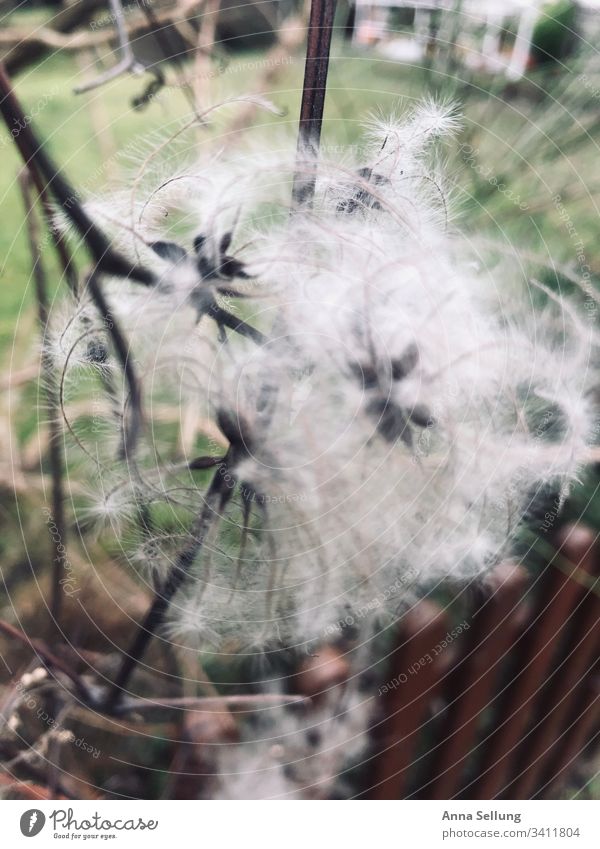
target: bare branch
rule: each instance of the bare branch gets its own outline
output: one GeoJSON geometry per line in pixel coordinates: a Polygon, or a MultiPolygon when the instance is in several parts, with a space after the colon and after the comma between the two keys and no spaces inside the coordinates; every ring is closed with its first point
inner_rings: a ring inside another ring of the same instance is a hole
{"type": "Polygon", "coordinates": [[[87,704],[93,704],[93,700],[86,686],[78,674],[73,671],[66,663],[55,655],[45,644],[38,640],[32,640],[20,629],[1,619],[0,620],[0,632],[9,638],[17,640],[30,649],[43,661],[46,666],[61,672],[74,684],[78,692],[84,699],[87,704]]]}
{"type": "Polygon", "coordinates": [[[9,129],[19,126],[19,131],[12,136],[25,164],[32,173],[32,178],[40,194],[49,190],[82,237],[96,263],[98,271],[121,277],[128,277],[145,285],[153,285],[155,276],[146,269],[131,262],[114,250],[106,236],[89,217],[82,204],[77,193],[64,177],[45,150],[43,145],[36,136],[15,94],[3,63],[0,63],[0,111],[9,129]]]}
{"type": "Polygon", "coordinates": [[[203,547],[212,525],[219,517],[219,507],[232,491],[222,491],[226,486],[221,466],[214,475],[204,498],[204,505],[191,528],[188,540],[179,552],[171,569],[163,585],[158,591],[128,650],[125,654],[113,683],[108,692],[104,705],[104,710],[109,713],[114,712],[118,707],[133,673],[140,662],[149,644],[162,624],[173,598],[184,582],[196,558],[203,547]]]}
{"type": "Polygon", "coordinates": [[[139,75],[143,74],[146,69],[144,65],[136,59],[130,42],[121,0],[109,0],[112,16],[116,26],[119,49],[121,53],[121,59],[116,65],[89,82],[76,87],[73,92],[80,94],[95,89],[124,74],[129,73],[139,75]]]}
{"type": "Polygon", "coordinates": [[[118,715],[133,713],[159,715],[176,711],[208,711],[213,712],[221,708],[228,713],[244,713],[272,707],[310,703],[310,698],[304,695],[292,694],[247,694],[245,695],[186,697],[166,699],[134,698],[126,698],[121,702],[117,711],[118,715]]]}
{"type": "Polygon", "coordinates": [[[42,347],[41,363],[49,412],[49,455],[52,484],[52,519],[56,533],[51,534],[53,551],[52,588],[50,611],[55,625],[61,634],[60,623],[62,608],[67,536],[64,509],[63,477],[64,471],[64,458],[61,443],[62,433],[60,406],[56,382],[54,363],[46,348],[46,340],[49,314],[47,281],[40,250],[39,225],[31,190],[31,176],[24,170],[18,177],[25,208],[26,223],[38,309],[38,317],[40,328],[42,347]]]}

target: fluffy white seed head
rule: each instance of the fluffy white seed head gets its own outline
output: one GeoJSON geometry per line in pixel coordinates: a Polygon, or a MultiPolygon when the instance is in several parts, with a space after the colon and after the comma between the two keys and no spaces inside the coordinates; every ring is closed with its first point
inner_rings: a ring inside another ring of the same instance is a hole
{"type": "MultiPolygon", "coordinates": [[[[460,128],[454,106],[427,102],[396,118],[372,120],[355,161],[319,161],[314,203],[289,215],[289,188],[293,170],[293,147],[283,152],[220,152],[171,174],[148,167],[130,199],[123,195],[107,218],[133,222],[121,234],[121,245],[155,269],[157,287],[140,292],[119,280],[109,286],[110,303],[129,340],[142,376],[145,406],[196,401],[202,418],[219,424],[222,439],[198,441],[197,452],[222,456],[224,436],[232,442],[227,465],[217,466],[224,496],[211,535],[192,566],[192,576],[173,605],[170,635],[214,646],[308,645],[333,632],[349,614],[358,626],[389,620],[415,588],[450,578],[466,582],[506,556],[534,492],[553,491],[563,500],[584,462],[595,424],[589,390],[596,336],[571,302],[528,280],[522,265],[475,252],[472,237],[455,224],[436,145],[460,128]],[[261,346],[216,327],[210,316],[212,303],[240,316],[267,335],[261,346]]],[[[170,439],[147,427],[135,474],[135,492],[195,516],[202,508],[204,477],[164,462],[170,439]]],[[[104,508],[109,518],[124,508],[111,502],[104,508]]]]}

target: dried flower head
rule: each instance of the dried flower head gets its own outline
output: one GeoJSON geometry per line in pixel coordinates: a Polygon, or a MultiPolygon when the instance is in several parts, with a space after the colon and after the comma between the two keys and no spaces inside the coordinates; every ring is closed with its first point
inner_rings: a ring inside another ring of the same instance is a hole
{"type": "MultiPolygon", "coordinates": [[[[355,162],[303,162],[317,174],[315,201],[289,215],[290,152],[225,151],[172,174],[148,168],[130,198],[119,196],[104,222],[129,221],[119,234],[121,245],[155,269],[156,286],[139,291],[131,284],[112,282],[108,290],[111,309],[125,330],[141,378],[148,419],[138,453],[128,458],[129,489],[102,488],[110,494],[103,511],[128,516],[121,494],[146,507],[150,519],[139,555],[168,534],[183,535],[198,514],[183,561],[189,576],[171,608],[170,635],[255,649],[271,644],[306,645],[330,633],[350,615],[358,626],[394,616],[406,595],[442,579],[469,580],[505,556],[533,498],[550,489],[564,499],[584,460],[594,425],[588,391],[595,334],[570,302],[525,277],[522,265],[474,253],[470,237],[453,224],[452,204],[436,147],[460,128],[454,106],[427,101],[404,115],[372,120],[355,162]],[[166,405],[195,410],[197,427],[174,463],[176,432],[161,426],[157,412],[166,405]],[[209,497],[203,495],[207,469],[216,477],[209,497]]],[[[104,369],[106,341],[89,329],[83,360],[91,344],[104,369]]]]}

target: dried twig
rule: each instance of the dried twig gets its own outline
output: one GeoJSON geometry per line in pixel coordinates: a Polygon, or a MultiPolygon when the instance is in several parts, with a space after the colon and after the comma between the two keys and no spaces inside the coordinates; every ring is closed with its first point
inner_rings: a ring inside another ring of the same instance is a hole
{"type": "Polygon", "coordinates": [[[95,89],[124,74],[129,73],[138,75],[143,74],[146,69],[144,65],[135,58],[128,34],[121,0],[108,0],[117,32],[118,44],[121,55],[120,61],[114,66],[108,69],[89,82],[78,86],[74,90],[75,94],[80,94],[95,89]]]}
{"type": "MultiPolygon", "coordinates": [[[[267,52],[263,63],[264,69],[255,82],[255,91],[262,92],[273,86],[276,79],[288,65],[303,40],[306,23],[300,16],[286,18],[277,32],[277,43],[267,52]]],[[[257,104],[249,102],[246,107],[237,114],[227,128],[226,136],[228,143],[235,140],[236,136],[241,133],[251,124],[257,109],[257,104]]]]}
{"type": "Polygon", "coordinates": [[[71,669],[71,667],[58,657],[43,643],[39,640],[32,640],[20,629],[0,619],[0,632],[9,638],[17,640],[30,649],[38,656],[47,667],[63,673],[74,685],[77,691],[87,704],[92,705],[94,701],[89,690],[79,675],[71,669]]]}
{"type": "Polygon", "coordinates": [[[81,235],[97,266],[97,270],[120,277],[128,277],[145,285],[153,285],[155,276],[146,269],[129,261],[113,249],[108,239],[89,217],[82,204],[77,193],[60,172],[36,136],[15,94],[4,66],[0,62],[0,111],[8,127],[19,126],[21,131],[14,136],[14,140],[24,162],[30,171],[38,192],[42,194],[48,189],[81,235]]]}
{"type": "Polygon", "coordinates": [[[39,59],[47,50],[57,46],[56,39],[60,39],[61,34],[69,37],[77,37],[70,34],[81,25],[85,25],[100,7],[104,5],[104,0],[77,0],[77,1],[56,10],[52,17],[52,30],[43,27],[27,32],[21,33],[22,37],[12,45],[4,60],[10,73],[16,73],[31,63],[39,59]],[[41,38],[35,37],[41,29],[41,38]],[[47,39],[55,42],[50,44],[47,39]]]}
{"type": "Polygon", "coordinates": [[[65,33],[46,26],[40,26],[33,29],[29,27],[10,27],[0,31],[0,47],[4,49],[13,49],[18,46],[26,44],[31,48],[37,47],[41,50],[45,48],[68,51],[76,51],[100,45],[107,45],[114,37],[113,31],[85,32],[79,31],[71,33],[65,33]]]}
{"type": "Polygon", "coordinates": [[[31,190],[31,179],[27,172],[20,172],[19,183],[24,201],[26,223],[38,309],[38,317],[42,341],[41,364],[49,413],[49,456],[52,485],[52,520],[56,531],[51,535],[53,551],[52,587],[50,609],[53,620],[60,634],[60,622],[61,618],[67,537],[64,509],[63,475],[64,471],[64,458],[61,444],[62,432],[59,395],[56,383],[54,363],[46,347],[49,312],[47,282],[40,250],[39,225],[31,190]]]}
{"type": "Polygon", "coordinates": [[[33,363],[15,371],[11,371],[8,375],[3,375],[0,381],[0,391],[3,391],[27,384],[36,379],[39,374],[39,368],[37,363],[33,363]]]}
{"type": "Polygon", "coordinates": [[[139,628],[129,649],[126,653],[112,685],[109,690],[104,703],[104,708],[108,713],[116,710],[133,673],[140,662],[150,642],[162,624],[171,602],[187,577],[192,566],[203,546],[214,521],[219,517],[219,509],[223,507],[223,501],[230,496],[232,490],[227,490],[221,466],[215,473],[205,496],[204,505],[190,531],[189,539],[179,553],[163,585],[157,592],[151,606],[139,628]]]}
{"type": "Polygon", "coordinates": [[[203,14],[199,21],[197,38],[195,50],[193,83],[196,108],[202,110],[205,91],[204,84],[208,76],[208,71],[210,64],[210,55],[214,45],[217,20],[221,0],[205,0],[203,14]]]}
{"type": "MultiPolygon", "coordinates": [[[[183,71],[183,63],[177,49],[173,47],[167,30],[160,23],[152,8],[148,5],[144,4],[142,8],[143,13],[151,28],[152,34],[162,54],[164,59],[172,61],[176,66],[183,84],[182,89],[188,101],[193,112],[196,114],[196,103],[193,93],[185,83],[185,77],[183,71]]],[[[191,5],[191,9],[201,0],[192,0],[191,5]]]]}
{"type": "MultiPolygon", "coordinates": [[[[57,786],[53,788],[46,787],[40,784],[26,783],[22,780],[0,773],[0,787],[4,788],[5,792],[14,794],[17,799],[32,801],[42,801],[59,800],[71,798],[75,798],[72,796],[67,796],[62,788],[57,786]]],[[[29,770],[30,774],[33,770],[29,770]]]]}
{"type": "Polygon", "coordinates": [[[121,701],[116,712],[120,715],[129,713],[148,714],[154,714],[171,713],[176,710],[187,711],[204,711],[215,712],[221,708],[227,713],[245,713],[273,707],[291,705],[307,704],[311,702],[307,696],[295,694],[252,694],[246,695],[188,697],[165,699],[126,698],[121,701]]]}

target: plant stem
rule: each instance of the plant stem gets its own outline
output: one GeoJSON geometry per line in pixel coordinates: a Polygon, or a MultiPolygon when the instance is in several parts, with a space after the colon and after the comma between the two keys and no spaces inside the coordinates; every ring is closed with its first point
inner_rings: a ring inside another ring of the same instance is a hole
{"type": "Polygon", "coordinates": [[[224,496],[225,477],[221,465],[214,475],[206,493],[203,507],[191,528],[189,540],[180,551],[163,585],[156,593],[154,599],[129,648],[125,654],[120,667],[108,692],[104,705],[105,712],[111,713],[116,710],[133,673],[140,662],[150,642],[163,622],[171,601],[186,579],[195,560],[202,548],[213,523],[219,516],[218,507],[223,504],[224,496]]]}
{"type": "Polygon", "coordinates": [[[312,0],[308,31],[306,59],[299,127],[297,165],[293,188],[293,201],[296,206],[310,203],[314,195],[316,181],[315,162],[319,150],[332,36],[334,18],[337,0],[312,0]]]}
{"type": "Polygon", "coordinates": [[[219,324],[232,330],[245,338],[252,339],[258,346],[265,344],[267,340],[267,336],[257,329],[220,306],[215,302],[206,313],[219,324]]]}
{"type": "Polygon", "coordinates": [[[73,671],[69,665],[55,655],[40,641],[31,639],[20,629],[1,619],[0,620],[0,632],[9,638],[17,640],[32,650],[40,659],[43,663],[52,668],[61,672],[69,678],[87,705],[92,705],[93,701],[87,687],[77,673],[73,671]]]}
{"type": "Polygon", "coordinates": [[[93,80],[76,87],[75,93],[79,94],[90,91],[99,87],[125,73],[131,73],[142,72],[144,68],[136,59],[132,49],[125,21],[125,14],[120,0],[109,0],[109,5],[112,17],[116,26],[119,49],[121,57],[118,63],[105,71],[93,80]]]}
{"type": "Polygon", "coordinates": [[[63,591],[62,587],[65,570],[66,528],[63,485],[64,461],[61,440],[63,435],[61,423],[59,393],[56,383],[54,362],[46,347],[49,311],[48,302],[47,281],[40,250],[39,224],[31,191],[31,176],[24,170],[19,176],[19,182],[24,202],[27,230],[38,309],[38,316],[42,344],[41,365],[49,411],[49,458],[52,483],[52,519],[57,533],[52,534],[53,550],[52,588],[50,606],[52,620],[60,633],[63,591]]]}
{"type": "MultiPolygon", "coordinates": [[[[50,191],[65,214],[79,232],[96,264],[95,272],[129,279],[147,286],[155,285],[156,279],[153,273],[145,267],[130,261],[113,248],[105,235],[88,216],[79,198],[79,194],[62,175],[31,128],[30,122],[13,90],[11,82],[6,72],[4,64],[0,62],[0,111],[24,162],[30,173],[37,191],[47,201],[47,191],[50,191]]],[[[214,319],[238,333],[252,339],[260,344],[265,340],[262,334],[217,304],[211,314],[214,319]]],[[[90,284],[93,289],[97,289],[95,281],[90,284]]]]}
{"type": "Polygon", "coordinates": [[[122,458],[126,457],[131,449],[135,446],[141,427],[143,418],[142,411],[142,396],[141,387],[134,366],[127,340],[105,298],[96,273],[92,272],[89,276],[87,282],[87,288],[94,304],[99,313],[112,341],[128,387],[129,388],[131,413],[129,423],[124,418],[123,433],[123,441],[121,449],[122,458]]]}
{"type": "Polygon", "coordinates": [[[97,265],[97,270],[122,277],[129,277],[147,286],[154,284],[154,276],[150,271],[131,262],[114,250],[103,232],[94,224],[85,211],[77,193],[63,176],[47,153],[31,128],[30,119],[24,112],[13,90],[11,82],[6,72],[4,64],[0,62],[0,112],[11,134],[25,164],[31,172],[37,188],[41,193],[48,188],[61,208],[72,222],[84,240],[97,265]]]}
{"type": "Polygon", "coordinates": [[[300,694],[254,694],[205,696],[201,697],[159,698],[133,698],[122,701],[117,712],[121,716],[131,712],[158,717],[182,711],[212,712],[221,710],[228,713],[249,713],[281,706],[310,704],[310,698],[300,694]]]}

